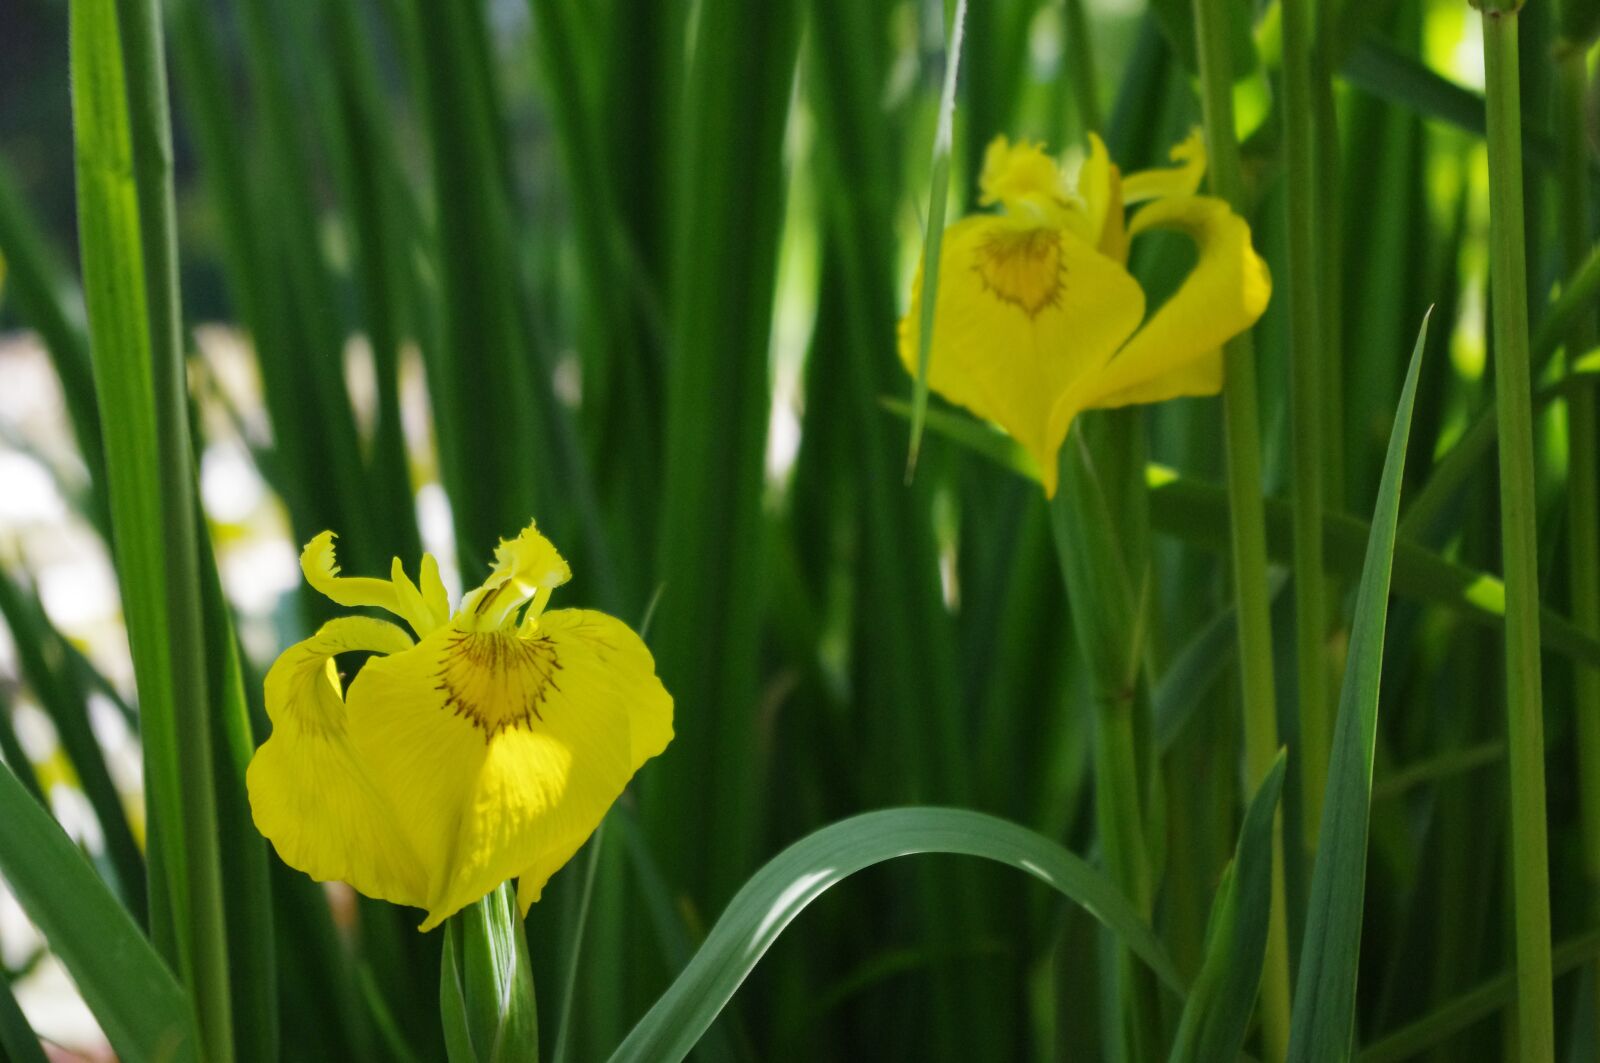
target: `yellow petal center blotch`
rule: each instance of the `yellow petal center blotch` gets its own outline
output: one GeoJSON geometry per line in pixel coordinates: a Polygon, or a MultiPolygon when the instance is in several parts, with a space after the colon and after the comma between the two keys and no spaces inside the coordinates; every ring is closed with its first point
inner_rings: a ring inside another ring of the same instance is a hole
{"type": "Polygon", "coordinates": [[[504,729],[527,725],[534,719],[542,720],[541,705],[556,686],[556,674],[562,666],[553,644],[543,636],[529,638],[503,631],[485,632],[459,631],[450,634],[439,676],[439,690],[444,693],[446,707],[481,730],[486,741],[504,729]]]}
{"type": "Polygon", "coordinates": [[[1066,267],[1061,254],[1061,235],[1059,230],[1040,228],[1011,231],[1001,229],[991,233],[979,247],[973,267],[983,281],[985,288],[997,298],[1018,308],[1032,318],[1048,307],[1058,306],[1065,286],[1066,267]]]}

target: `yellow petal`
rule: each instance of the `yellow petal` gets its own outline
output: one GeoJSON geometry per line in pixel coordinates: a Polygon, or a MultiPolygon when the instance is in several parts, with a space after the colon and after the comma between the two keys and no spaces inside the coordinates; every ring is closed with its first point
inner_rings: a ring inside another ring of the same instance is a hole
{"type": "Polygon", "coordinates": [[[317,591],[340,605],[351,607],[379,607],[399,616],[399,603],[395,588],[389,580],[363,577],[340,577],[334,546],[335,532],[325,530],[304,546],[300,559],[301,569],[308,583],[317,591]]]}
{"type": "Polygon", "coordinates": [[[420,573],[421,592],[426,605],[433,614],[448,619],[451,613],[447,591],[442,580],[437,559],[430,553],[425,553],[422,559],[420,573]]]}
{"type": "MultiPolygon", "coordinates": [[[[448,622],[450,618],[447,598],[439,609],[436,596],[424,594],[407,575],[399,558],[393,558],[391,568],[391,582],[396,594],[399,614],[407,619],[419,637],[424,637],[448,622]]],[[[425,562],[431,559],[431,555],[425,555],[425,562]]],[[[437,578],[436,562],[434,576],[437,578]]]]}
{"type": "Polygon", "coordinates": [[[505,626],[515,611],[531,599],[540,598],[534,610],[535,616],[551,590],[572,578],[570,568],[551,542],[538,531],[536,523],[531,522],[515,539],[501,541],[496,551],[496,563],[488,579],[464,598],[458,621],[466,629],[478,631],[491,631],[505,626]]]}
{"type": "Polygon", "coordinates": [[[639,637],[620,622],[598,613],[564,610],[544,615],[532,637],[507,630],[467,630],[454,623],[425,639],[409,652],[371,661],[352,684],[349,698],[352,734],[360,754],[428,871],[426,931],[517,874],[547,878],[588,838],[641,762],[659,752],[671,738],[671,699],[654,675],[654,663],[639,637]]]}
{"type": "MultiPolygon", "coordinates": [[[[1158,227],[1186,232],[1197,244],[1198,256],[1194,269],[1168,301],[1160,307],[1096,377],[1094,387],[1084,396],[1085,408],[1153,402],[1183,395],[1215,394],[1222,387],[1220,348],[1227,340],[1250,328],[1265,310],[1272,288],[1266,265],[1252,247],[1248,225],[1220,199],[1194,196],[1159,199],[1138,211],[1129,228],[1133,236],[1158,227]]],[[[1057,411],[1070,420],[1070,411],[1057,411]]]]}
{"type": "Polygon", "coordinates": [[[374,607],[383,609],[406,620],[419,637],[427,634],[449,617],[447,602],[442,617],[436,617],[422,595],[405,575],[398,559],[393,562],[390,580],[367,577],[341,577],[334,546],[335,533],[325,530],[304,546],[300,559],[301,569],[307,581],[313,588],[338,604],[349,607],[374,607]]]}
{"type": "Polygon", "coordinates": [[[1108,171],[1108,210],[1099,230],[1097,245],[1101,253],[1113,261],[1126,266],[1129,250],[1129,241],[1124,214],[1122,195],[1123,180],[1117,167],[1110,165],[1108,171]]]}
{"type": "Polygon", "coordinates": [[[1126,177],[1123,183],[1123,201],[1129,205],[1167,196],[1192,196],[1198,191],[1205,172],[1207,162],[1203,138],[1200,130],[1195,128],[1187,138],[1171,149],[1170,157],[1179,166],[1137,172],[1126,177]]]}
{"type": "Polygon", "coordinates": [[[1034,220],[1042,220],[1054,211],[1065,208],[1069,200],[1058,163],[1037,143],[1019,142],[1012,145],[1004,135],[995,137],[986,150],[984,166],[979,179],[981,206],[1002,204],[1010,211],[1035,212],[1034,220]]]}
{"type": "Polygon", "coordinates": [[[1091,132],[1089,136],[1090,150],[1078,174],[1078,191],[1081,213],[1081,225],[1067,223],[1085,243],[1105,250],[1103,237],[1114,213],[1118,231],[1122,228],[1120,193],[1120,183],[1114,175],[1116,168],[1111,162],[1106,147],[1099,136],[1091,132]]]}
{"type": "Polygon", "coordinates": [[[256,752],[248,768],[246,782],[255,824],[286,863],[321,881],[343,881],[367,896],[418,907],[425,906],[425,875],[408,842],[354,754],[333,655],[350,651],[403,652],[412,642],[400,628],[380,620],[352,616],[328,622],[314,636],[288,648],[271,667],[265,682],[266,706],[274,727],[269,738],[256,752]]]}
{"type": "MultiPolygon", "coordinates": [[[[952,225],[944,236],[929,374],[929,386],[947,399],[999,424],[1030,452],[1039,465],[1047,495],[1055,492],[1057,451],[1065,435],[1065,426],[1052,426],[1050,416],[1059,399],[1082,386],[1084,373],[1105,363],[1139,323],[1144,311],[1143,292],[1121,266],[1063,229],[1021,226],[1007,217],[974,216],[952,225]]],[[[909,372],[917,370],[921,275],[914,284],[910,309],[899,327],[899,352],[909,372]]]]}
{"type": "Polygon", "coordinates": [[[1174,398],[1215,395],[1221,391],[1224,382],[1223,353],[1218,349],[1160,376],[1098,398],[1093,405],[1098,408],[1109,408],[1161,402],[1174,398]]]}

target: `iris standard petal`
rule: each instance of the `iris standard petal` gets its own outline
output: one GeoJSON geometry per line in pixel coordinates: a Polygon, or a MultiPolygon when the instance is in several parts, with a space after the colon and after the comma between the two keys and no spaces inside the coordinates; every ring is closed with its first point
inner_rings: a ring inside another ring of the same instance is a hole
{"type": "Polygon", "coordinates": [[[484,632],[505,626],[522,604],[535,600],[534,615],[541,609],[551,590],[571,579],[570,567],[551,542],[539,532],[535,522],[530,522],[515,539],[501,541],[496,551],[496,563],[489,576],[481,586],[465,596],[457,619],[460,626],[484,632]]]}
{"type": "Polygon", "coordinates": [[[1123,203],[1130,205],[1168,196],[1190,196],[1197,193],[1204,175],[1207,161],[1202,133],[1197,128],[1184,140],[1171,149],[1169,158],[1180,165],[1169,168],[1159,168],[1136,172],[1127,176],[1123,183],[1123,203]]]}
{"type": "Polygon", "coordinates": [[[1270,298],[1271,282],[1265,263],[1252,247],[1248,225],[1224,201],[1210,197],[1190,196],[1155,200],[1136,213],[1130,225],[1131,237],[1156,228],[1181,231],[1193,238],[1198,250],[1197,264],[1175,293],[1159,308],[1095,378],[1093,393],[1085,396],[1085,408],[1155,402],[1184,395],[1215,394],[1222,386],[1220,349],[1226,341],[1250,328],[1262,315],[1270,298]]]}
{"type": "Polygon", "coordinates": [[[352,685],[349,698],[352,734],[359,752],[429,872],[426,931],[509,878],[521,874],[549,876],[588,838],[642,760],[662,749],[671,735],[671,700],[655,676],[653,662],[638,636],[614,619],[585,611],[556,611],[541,618],[536,633],[463,629],[456,623],[423,640],[412,651],[371,661],[352,685]]]}
{"type": "MultiPolygon", "coordinates": [[[[945,233],[940,266],[939,291],[929,363],[929,386],[946,398],[999,425],[1025,447],[1038,463],[1047,494],[1053,495],[1056,483],[1056,453],[1066,432],[1050,423],[1057,400],[1079,386],[1085,373],[1104,364],[1133,331],[1145,312],[1143,291],[1122,266],[1061,228],[1026,227],[1005,216],[974,216],[953,224],[945,233]]],[[[921,274],[914,283],[910,308],[899,329],[899,353],[909,372],[917,372],[921,274]]]]}
{"type": "Polygon", "coordinates": [[[412,640],[394,624],[362,616],[331,620],[313,636],[287,649],[273,665],[265,681],[266,707],[274,728],[252,759],[245,778],[255,824],[286,863],[321,881],[345,881],[364,895],[421,908],[426,902],[426,876],[405,836],[358,759],[349,735],[347,710],[332,659],[336,654],[357,651],[396,653],[410,649],[412,640]]]}

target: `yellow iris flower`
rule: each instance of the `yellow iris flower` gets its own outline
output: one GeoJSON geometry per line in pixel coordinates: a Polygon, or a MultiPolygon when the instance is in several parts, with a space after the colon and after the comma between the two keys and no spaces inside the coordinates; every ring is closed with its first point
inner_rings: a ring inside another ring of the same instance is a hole
{"type": "MultiPolygon", "coordinates": [[[[1196,194],[1205,168],[1204,146],[1197,132],[1171,151],[1174,167],[1121,176],[1099,138],[1091,134],[1089,155],[1071,188],[1057,163],[1037,145],[996,138],[988,147],[980,180],[980,205],[1002,207],[999,213],[972,215],[953,224],[944,232],[928,377],[929,388],[1004,428],[1036,461],[1047,496],[1056,492],[1058,450],[1078,412],[1221,391],[1223,342],[1251,327],[1266,308],[1272,286],[1265,262],[1252,249],[1249,227],[1223,200],[1196,194]],[[1197,263],[1179,289],[1146,319],[1146,295],[1126,267],[1130,240],[1159,228],[1188,234],[1198,249],[1197,263]],[[1124,208],[1144,204],[1125,220],[1124,208]]],[[[899,324],[899,353],[909,371],[917,372],[922,276],[918,271],[907,316],[899,324]]]]}
{"type": "Polygon", "coordinates": [[[395,558],[389,579],[339,577],[331,531],[317,536],[301,553],[301,568],[310,586],[344,607],[380,607],[408,622],[418,641],[394,623],[363,616],[336,618],[280,655],[265,680],[266,707],[274,728],[249,765],[247,783],[255,823],[287,863],[321,881],[340,880],[369,896],[427,910],[426,931],[514,876],[524,916],[552,874],[570,860],[644,761],[660,753],[672,738],[673,701],[656,676],[652,657],[639,635],[611,616],[587,610],[543,611],[552,590],[570,578],[570,568],[532,523],[516,539],[500,543],[493,572],[452,614],[435,558],[424,555],[418,586],[395,558]],[[374,652],[344,694],[334,655],[356,651],[374,652]]]}

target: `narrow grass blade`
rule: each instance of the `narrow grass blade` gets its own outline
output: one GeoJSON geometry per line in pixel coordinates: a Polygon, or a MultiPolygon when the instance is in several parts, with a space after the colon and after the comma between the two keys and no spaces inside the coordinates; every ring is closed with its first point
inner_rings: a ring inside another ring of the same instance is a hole
{"type": "Polygon", "coordinates": [[[104,434],[118,572],[141,704],[152,835],[161,854],[152,864],[154,904],[170,907],[151,923],[172,928],[178,971],[194,993],[207,1060],[225,1063],[233,1058],[226,939],[221,889],[203,633],[194,516],[194,480],[176,277],[176,244],[164,58],[157,10],[153,0],[74,0],[69,10],[78,215],[94,374],[104,434]]]}
{"type": "Polygon", "coordinates": [[[1339,704],[1316,862],[1313,871],[1306,929],[1302,941],[1289,1053],[1292,1062],[1348,1059],[1355,1027],[1355,995],[1365,885],[1373,763],[1389,592],[1405,458],[1428,323],[1425,317],[1417,339],[1391,434],[1354,613],[1350,652],[1339,704]]]}
{"type": "MultiPolygon", "coordinates": [[[[1416,1058],[1511,1004],[1516,997],[1515,973],[1508,970],[1488,979],[1411,1023],[1387,1034],[1362,1050],[1356,1057],[1359,1063],[1399,1063],[1416,1058]]],[[[1555,945],[1552,956],[1553,973],[1560,976],[1600,956],[1600,931],[1590,931],[1555,945]]]]}
{"type": "Polygon", "coordinates": [[[42,807],[49,808],[48,803],[32,765],[17,735],[12,723],[13,704],[10,692],[0,688],[0,757],[16,776],[25,790],[35,798],[42,807]]]}
{"type": "Polygon", "coordinates": [[[188,998],[127,913],[105,887],[76,846],[7,769],[0,766],[0,872],[29,917],[41,930],[55,955],[63,962],[119,1057],[127,1063],[197,1063],[200,1057],[193,1014],[188,998]]]}
{"type": "Polygon", "coordinates": [[[552,1058],[553,1063],[563,1063],[571,1034],[571,1022],[586,928],[594,892],[606,823],[602,822],[585,846],[582,889],[579,897],[576,917],[572,922],[566,952],[566,972],[562,987],[552,1058]]]}
{"type": "Polygon", "coordinates": [[[1273,824],[1284,780],[1286,756],[1282,751],[1248,808],[1240,832],[1235,855],[1218,889],[1210,920],[1205,960],[1186,1001],[1170,1060],[1175,1063],[1236,1059],[1248,1031],[1259,988],[1268,929],[1274,838],[1273,824]]]}
{"type": "Polygon", "coordinates": [[[4,975],[0,973],[0,1054],[6,1057],[13,1063],[49,1063],[40,1042],[16,1000],[10,984],[4,975]]]}
{"type": "MultiPolygon", "coordinates": [[[[1479,136],[1485,136],[1487,125],[1484,97],[1434,72],[1415,59],[1371,36],[1357,43],[1341,65],[1340,74],[1350,83],[1384,100],[1409,108],[1426,117],[1442,121],[1479,136]]],[[[1550,137],[1535,129],[1523,129],[1521,142],[1527,160],[1553,172],[1559,164],[1559,150],[1550,137]]],[[[1591,163],[1588,176],[1593,183],[1597,173],[1591,163]]]]}
{"type": "MultiPolygon", "coordinates": [[[[1423,603],[1438,606],[1475,623],[1503,628],[1505,609],[1504,581],[1489,573],[1448,559],[1416,543],[1402,540],[1396,542],[1393,576],[1395,594],[1423,603]]],[[[1230,548],[1228,501],[1224,488],[1179,476],[1167,466],[1152,464],[1148,468],[1152,526],[1158,532],[1221,552],[1230,548]]],[[[1017,474],[1033,477],[1033,466],[1010,439],[964,415],[931,410],[928,426],[932,431],[1017,474]]],[[[1346,513],[1325,512],[1323,522],[1325,558],[1329,573],[1352,578],[1360,576],[1370,524],[1346,513]]],[[[1541,611],[1544,648],[1600,669],[1600,640],[1546,606],[1541,611]]],[[[1268,496],[1264,502],[1269,560],[1286,565],[1292,558],[1292,509],[1288,503],[1268,496]]],[[[906,405],[894,400],[884,400],[885,407],[902,416],[906,405]]]]}
{"type": "Polygon", "coordinates": [[[59,379],[78,450],[89,471],[95,493],[91,518],[104,535],[109,529],[109,505],[106,495],[103,443],[86,336],[81,318],[81,297],[33,221],[9,172],[0,164],[0,251],[9,274],[8,297],[14,301],[24,319],[37,331],[49,353],[59,379]]]}
{"type": "MultiPolygon", "coordinates": [[[[1236,613],[1231,603],[1218,613],[1173,656],[1152,692],[1153,743],[1159,752],[1166,753],[1172,748],[1204,696],[1229,667],[1229,652],[1237,640],[1236,613]]],[[[1269,595],[1274,602],[1287,583],[1287,574],[1279,571],[1269,573],[1269,595]]]]}
{"type": "Polygon", "coordinates": [[[966,0],[956,0],[950,28],[932,159],[928,211],[924,224],[921,284],[921,309],[918,325],[918,367],[913,390],[911,428],[906,474],[908,483],[915,472],[927,410],[929,363],[938,298],[940,261],[950,174],[956,86],[960,63],[967,5],[966,0]]]}
{"type": "MultiPolygon", "coordinates": [[[[1426,482],[1408,504],[1401,526],[1401,539],[1424,534],[1442,510],[1479,469],[1481,460],[1489,454],[1498,434],[1494,406],[1490,404],[1478,413],[1469,428],[1433,470],[1426,482]]],[[[1535,379],[1559,349],[1576,321],[1585,310],[1592,311],[1600,291],[1600,245],[1597,245],[1583,262],[1567,279],[1558,298],[1545,310],[1531,341],[1531,370],[1535,379]]],[[[1534,397],[1536,410],[1555,397],[1558,392],[1542,388],[1534,397]]]]}
{"type": "Polygon", "coordinates": [[[430,141],[435,202],[436,268],[442,296],[442,343],[425,349],[444,480],[450,496],[463,577],[470,583],[479,579],[492,544],[522,525],[535,510],[535,467],[528,457],[540,450],[528,345],[516,313],[516,265],[500,117],[477,5],[461,0],[442,5],[415,0],[410,6],[420,27],[422,106],[430,141]]]}
{"type": "MultiPolygon", "coordinates": [[[[1421,603],[1439,606],[1472,622],[1503,628],[1505,617],[1505,587],[1503,581],[1489,573],[1454,562],[1413,542],[1397,541],[1393,573],[1394,593],[1421,603]]],[[[1151,473],[1158,481],[1151,491],[1153,524],[1157,531],[1216,550],[1226,549],[1226,502],[1222,488],[1173,477],[1167,468],[1151,466],[1151,473]]],[[[1327,514],[1324,525],[1326,557],[1329,572],[1354,578],[1362,572],[1361,548],[1371,530],[1367,522],[1346,514],[1327,514]]],[[[1541,609],[1544,648],[1600,668],[1600,641],[1582,631],[1569,620],[1547,607],[1541,609]]],[[[1266,503],[1269,554],[1274,561],[1286,563],[1290,555],[1292,513],[1287,503],[1271,498],[1266,503]]]]}
{"type": "Polygon", "coordinates": [[[1171,990],[1182,993],[1183,983],[1156,937],[1122,893],[1088,863],[1041,835],[989,815],[958,809],[908,808],[867,813],[826,827],[789,847],[749,880],[729,904],[693,960],[612,1056],[612,1063],[672,1063],[685,1057],[784,929],[817,897],[855,872],[890,859],[918,853],[950,853],[981,857],[1017,868],[1046,883],[1093,915],[1147,964],[1171,990]]]}
{"type": "MultiPolygon", "coordinates": [[[[241,653],[213,555],[207,546],[201,561],[204,620],[208,647],[208,687],[216,701],[210,719],[216,764],[217,813],[219,829],[228,840],[221,853],[222,880],[228,902],[226,913],[230,943],[229,964],[236,1051],[239,1063],[274,1063],[281,1057],[277,954],[267,843],[256,829],[246,793],[245,774],[256,745],[250,718],[241,653]]],[[[204,516],[196,506],[197,539],[205,532],[204,516]]]]}
{"type": "Polygon", "coordinates": [[[12,635],[20,671],[51,720],[101,828],[118,891],[136,922],[143,924],[147,906],[144,861],[89,717],[86,690],[81,684],[64,639],[51,624],[36,596],[25,590],[6,573],[0,571],[0,614],[12,635]]]}
{"type": "Polygon", "coordinates": [[[678,714],[673,751],[644,773],[644,819],[654,837],[678,841],[658,850],[673,886],[687,885],[697,904],[715,906],[731,895],[759,858],[759,826],[767,792],[760,783],[764,767],[758,730],[762,606],[766,581],[763,455],[770,413],[769,352],[780,230],[787,184],[782,142],[788,125],[803,6],[798,0],[772,0],[755,6],[738,0],[700,0],[672,162],[670,317],[661,518],[655,536],[656,577],[666,584],[651,638],[662,679],[679,703],[696,705],[696,712],[678,714]],[[705,668],[706,645],[718,646],[718,668],[705,668]]]}
{"type": "MultiPolygon", "coordinates": [[[[1031,480],[1038,481],[1040,476],[1037,462],[1009,435],[966,414],[935,408],[925,410],[925,427],[936,434],[957,442],[1000,466],[1031,480]]],[[[909,421],[914,417],[913,405],[901,399],[885,396],[879,402],[886,410],[909,421]]]]}

